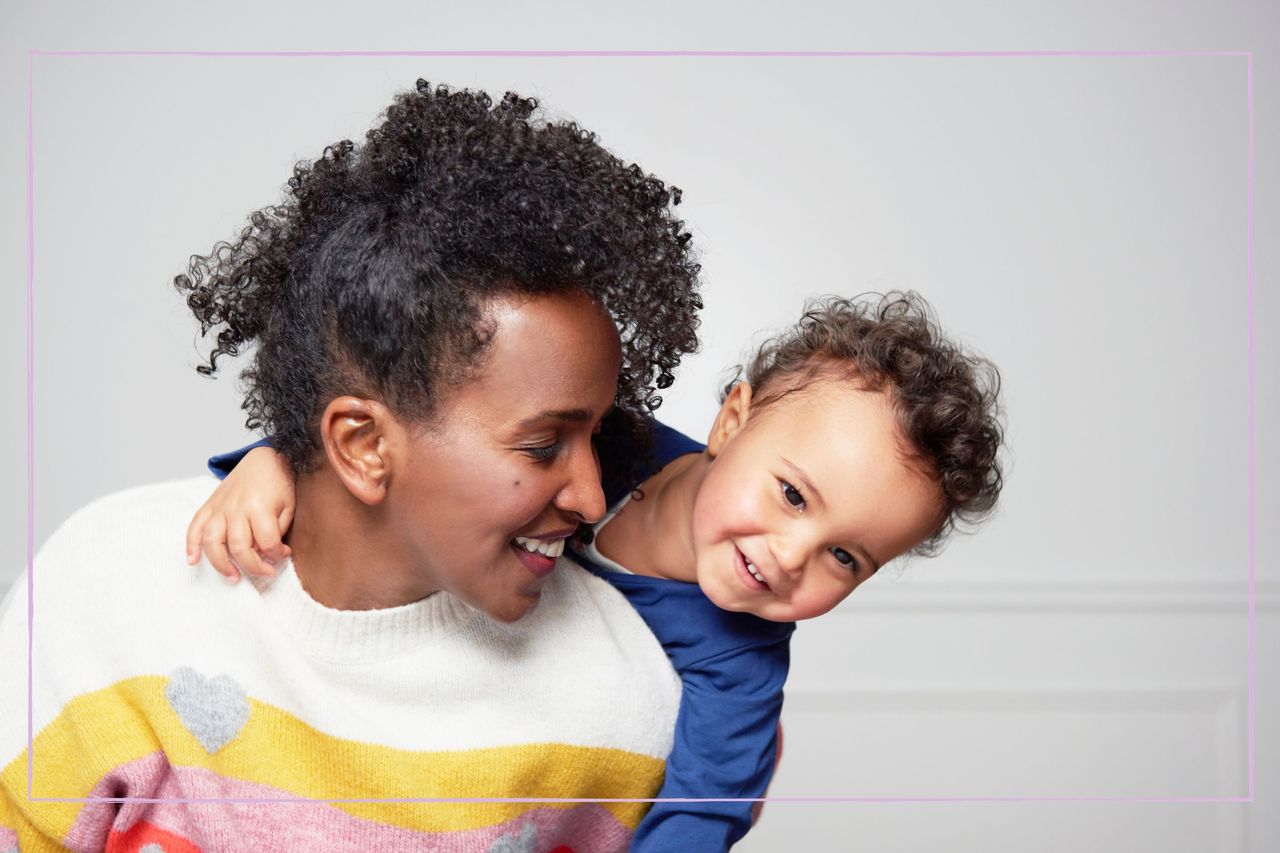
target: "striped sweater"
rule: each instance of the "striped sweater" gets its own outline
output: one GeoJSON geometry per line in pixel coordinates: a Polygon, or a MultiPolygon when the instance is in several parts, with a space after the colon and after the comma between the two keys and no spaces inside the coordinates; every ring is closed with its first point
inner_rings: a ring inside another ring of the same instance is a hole
{"type": "Polygon", "coordinates": [[[488,852],[625,850],[647,803],[403,802],[423,798],[641,798],[654,796],[661,784],[679,700],[679,683],[661,648],[636,613],[614,589],[566,561],[551,575],[534,612],[512,626],[498,623],[442,592],[398,608],[358,612],[329,610],[308,597],[289,564],[272,581],[230,587],[204,562],[192,570],[181,559],[185,524],[216,483],[206,477],[130,490],[100,500],[73,516],[53,535],[35,562],[31,752],[27,750],[28,577],[21,577],[0,612],[0,851],[78,850],[213,851],[463,850],[488,852]]]}

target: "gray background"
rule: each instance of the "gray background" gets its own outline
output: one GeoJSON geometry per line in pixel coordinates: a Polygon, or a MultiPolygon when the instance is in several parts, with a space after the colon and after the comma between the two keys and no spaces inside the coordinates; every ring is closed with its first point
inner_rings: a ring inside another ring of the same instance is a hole
{"type": "MultiPolygon", "coordinates": [[[[1035,695],[1057,714],[1069,703],[1052,698],[1085,682],[1046,661],[1077,654],[1091,690],[1128,690],[1137,679],[1163,690],[1243,690],[1249,480],[1246,321],[1246,61],[1242,58],[329,58],[35,57],[33,68],[35,176],[35,544],[88,499],[125,486],[200,472],[207,454],[245,441],[233,369],[212,382],[197,376],[193,322],[168,283],[189,256],[232,234],[248,210],[275,201],[292,162],[341,137],[359,138],[392,96],[416,78],[538,95],[552,114],[579,120],[615,152],[685,189],[683,211],[703,255],[706,304],[702,352],[687,361],[660,414],[696,436],[709,424],[719,377],[768,331],[794,318],[810,294],[913,287],[928,296],[948,329],[1001,364],[1009,413],[1009,481],[1000,515],[977,537],[956,542],[942,558],[884,572],[828,621],[800,631],[793,703],[808,729],[846,737],[827,677],[838,669],[855,685],[897,690],[881,709],[889,727],[951,680],[1035,695]],[[1109,652],[1168,635],[1160,649],[1103,685],[1109,652]],[[1142,604],[1167,597],[1172,615],[1141,614],[1099,627],[1099,616],[1125,595],[1142,604]],[[931,649],[969,642],[987,667],[930,669],[931,649]],[[1075,602],[1054,638],[1018,621],[1075,602]],[[849,653],[848,626],[872,632],[849,653]],[[988,623],[1002,625],[985,648],[976,638],[988,623]],[[998,655],[1024,637],[1020,658],[998,655]],[[967,621],[975,608],[999,617],[967,621]]],[[[25,152],[28,49],[240,50],[659,49],[777,50],[1210,49],[1255,51],[1257,567],[1261,593],[1259,719],[1266,719],[1274,688],[1275,504],[1275,271],[1276,13],[1262,4],[895,4],[804,4],[788,12],[763,3],[591,5],[372,4],[357,16],[325,5],[6,4],[3,9],[3,219],[0,363],[10,413],[3,421],[0,590],[26,565],[25,152]]],[[[1129,849],[1213,841],[1221,849],[1266,849],[1280,830],[1255,804],[1203,828],[1207,806],[1013,805],[777,805],[743,849],[850,832],[892,849],[931,849],[965,833],[990,850],[1032,843],[1019,827],[1061,826],[1065,843],[1129,849]]],[[[820,746],[797,742],[777,781],[789,795],[1243,794],[1243,767],[1209,749],[1173,766],[1141,753],[1131,787],[1107,788],[1106,771],[1083,760],[1053,785],[1012,771],[980,782],[979,764],[1016,764],[1016,732],[952,777],[954,739],[907,727],[936,759],[907,774],[902,752],[851,755],[870,779],[835,778],[825,791],[798,782],[824,768],[820,746]],[[1223,772],[1213,791],[1199,781],[1206,767],[1223,772]]],[[[1259,780],[1274,779],[1275,732],[1259,732],[1259,780]]],[[[1082,722],[1076,737],[1107,751],[1106,727],[1082,722]]],[[[1243,710],[1232,705],[1228,746],[1240,754],[1243,710]]],[[[1168,731],[1172,744],[1197,727],[1168,731]]]]}

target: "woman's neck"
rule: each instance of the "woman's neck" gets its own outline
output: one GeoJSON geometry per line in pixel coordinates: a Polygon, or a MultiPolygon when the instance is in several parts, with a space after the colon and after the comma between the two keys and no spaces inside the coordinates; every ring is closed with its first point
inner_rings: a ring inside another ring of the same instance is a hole
{"type": "Polygon", "coordinates": [[[600,553],[637,574],[696,583],[696,564],[692,536],[692,518],[694,501],[712,460],[705,452],[686,454],[673,460],[637,488],[644,496],[637,500],[634,496],[609,523],[602,528],[595,544],[600,553]]]}
{"type": "Polygon", "coordinates": [[[340,610],[370,610],[401,606],[423,599],[434,591],[412,572],[389,538],[380,520],[380,507],[370,507],[359,501],[325,468],[302,475],[297,478],[295,519],[286,538],[291,551],[295,571],[304,589],[314,600],[327,607],[340,610]]]}

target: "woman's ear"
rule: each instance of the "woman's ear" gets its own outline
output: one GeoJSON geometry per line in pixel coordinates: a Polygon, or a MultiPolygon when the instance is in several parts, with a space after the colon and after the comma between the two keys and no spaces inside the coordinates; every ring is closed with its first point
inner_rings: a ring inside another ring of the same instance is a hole
{"type": "Polygon", "coordinates": [[[389,410],[378,402],[350,396],[343,396],[331,400],[323,412],[320,425],[323,447],[331,467],[349,491],[362,502],[371,506],[380,503],[386,495],[392,467],[390,450],[389,433],[398,427],[389,410]]]}
{"type": "Polygon", "coordinates": [[[713,423],[707,442],[707,449],[710,456],[715,457],[720,453],[723,447],[746,423],[750,414],[752,395],[752,388],[749,383],[742,381],[733,386],[720,408],[713,423]]]}

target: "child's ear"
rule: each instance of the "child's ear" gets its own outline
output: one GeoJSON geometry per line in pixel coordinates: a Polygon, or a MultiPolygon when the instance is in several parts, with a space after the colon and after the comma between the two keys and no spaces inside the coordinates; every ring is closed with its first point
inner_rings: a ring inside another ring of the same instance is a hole
{"type": "Polygon", "coordinates": [[[707,442],[708,453],[713,457],[717,456],[725,445],[746,423],[750,414],[752,395],[752,388],[749,383],[742,381],[734,385],[728,394],[714,420],[707,442]]]}
{"type": "Polygon", "coordinates": [[[391,471],[389,432],[399,427],[389,411],[379,402],[343,395],[331,401],[323,412],[320,425],[323,445],[330,466],[349,491],[360,501],[371,506],[379,503],[385,498],[391,471]]]}

